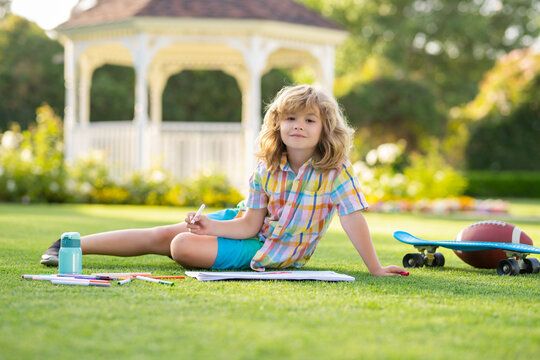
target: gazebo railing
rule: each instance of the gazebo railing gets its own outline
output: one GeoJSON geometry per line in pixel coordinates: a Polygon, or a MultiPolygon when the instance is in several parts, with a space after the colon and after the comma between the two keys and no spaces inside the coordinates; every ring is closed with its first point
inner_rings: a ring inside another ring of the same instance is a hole
{"type": "Polygon", "coordinates": [[[240,187],[247,185],[244,167],[244,146],[243,129],[241,123],[198,123],[176,122],[162,122],[161,127],[159,149],[158,153],[161,154],[163,167],[178,178],[188,178],[203,172],[218,173],[225,174],[235,186],[240,187]]]}
{"type": "MultiPolygon", "coordinates": [[[[149,157],[151,165],[160,164],[162,168],[178,179],[188,178],[205,173],[220,173],[226,175],[233,185],[239,188],[245,187],[247,183],[245,168],[244,143],[242,123],[206,123],[168,122],[164,121],[157,128],[150,126],[147,133],[149,157]]],[[[138,170],[137,163],[137,130],[134,121],[109,121],[107,122],[93,122],[86,125],[75,127],[72,137],[74,159],[87,154],[93,150],[102,151],[105,157],[104,161],[114,179],[121,180],[138,170]]]]}

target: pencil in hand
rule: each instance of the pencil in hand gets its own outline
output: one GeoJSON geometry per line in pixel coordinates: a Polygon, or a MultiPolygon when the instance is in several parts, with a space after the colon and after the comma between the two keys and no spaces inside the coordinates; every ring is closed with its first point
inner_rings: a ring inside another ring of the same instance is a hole
{"type": "Polygon", "coordinates": [[[191,218],[190,224],[194,224],[195,223],[195,219],[200,215],[201,215],[201,214],[205,207],[205,204],[202,204],[192,219],[191,218]]]}

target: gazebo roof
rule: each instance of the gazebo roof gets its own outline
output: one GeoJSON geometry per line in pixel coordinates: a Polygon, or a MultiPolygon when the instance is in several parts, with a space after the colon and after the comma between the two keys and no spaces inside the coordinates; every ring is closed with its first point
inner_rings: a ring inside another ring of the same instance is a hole
{"type": "Polygon", "coordinates": [[[61,30],[106,24],[134,18],[182,18],[207,19],[256,20],[276,21],[337,30],[344,30],[341,26],[323,17],[317,13],[292,0],[99,0],[95,6],[79,13],[74,13],[70,19],[56,29],[61,30]]]}

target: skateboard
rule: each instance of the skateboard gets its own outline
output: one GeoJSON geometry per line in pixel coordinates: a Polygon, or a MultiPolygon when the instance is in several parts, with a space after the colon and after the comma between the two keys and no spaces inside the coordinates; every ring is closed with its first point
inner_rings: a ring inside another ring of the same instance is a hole
{"type": "Polygon", "coordinates": [[[396,231],[393,235],[398,241],[412,245],[421,253],[414,253],[406,254],[403,259],[403,266],[411,268],[426,266],[433,267],[440,267],[444,266],[445,260],[443,254],[436,252],[437,247],[442,247],[454,250],[463,251],[478,251],[500,249],[504,251],[507,257],[499,262],[497,268],[498,275],[517,275],[521,273],[538,273],[540,270],[540,261],[535,258],[526,258],[531,254],[540,254],[540,248],[534,246],[523,244],[491,242],[455,241],[430,241],[418,238],[404,231],[396,231]]]}

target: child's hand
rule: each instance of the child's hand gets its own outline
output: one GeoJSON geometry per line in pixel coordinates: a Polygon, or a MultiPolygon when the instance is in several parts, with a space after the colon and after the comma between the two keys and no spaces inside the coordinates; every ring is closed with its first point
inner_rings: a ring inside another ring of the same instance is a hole
{"type": "Polygon", "coordinates": [[[201,214],[195,217],[196,213],[194,212],[189,212],[185,220],[189,232],[200,235],[209,235],[211,228],[212,220],[206,216],[201,214]]]}
{"type": "Polygon", "coordinates": [[[382,267],[375,271],[371,273],[372,275],[377,276],[397,276],[401,275],[408,274],[407,270],[404,268],[397,266],[393,265],[389,265],[391,266],[382,267]]]}

